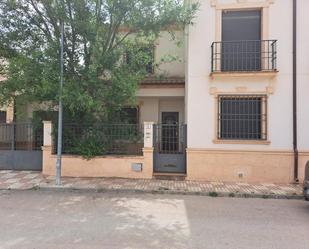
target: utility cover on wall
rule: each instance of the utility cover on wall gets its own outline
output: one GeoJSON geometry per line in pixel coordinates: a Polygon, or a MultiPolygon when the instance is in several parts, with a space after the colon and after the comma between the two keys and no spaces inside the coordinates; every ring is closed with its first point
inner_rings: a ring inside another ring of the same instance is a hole
{"type": "Polygon", "coordinates": [[[142,170],[142,163],[132,163],[131,166],[132,171],[139,172],[143,171],[142,170]]]}

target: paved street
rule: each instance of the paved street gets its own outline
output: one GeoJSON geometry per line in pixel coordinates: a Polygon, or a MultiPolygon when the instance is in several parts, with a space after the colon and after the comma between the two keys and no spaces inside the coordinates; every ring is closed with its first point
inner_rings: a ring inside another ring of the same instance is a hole
{"type": "Polygon", "coordinates": [[[274,248],[283,249],[309,249],[309,202],[298,200],[249,199],[231,198],[214,198],[202,196],[188,196],[170,195],[98,193],[47,191],[12,191],[2,190],[0,194],[0,249],[16,248],[39,249],[43,248],[60,249],[78,248],[82,249],[93,248],[169,248],[181,248],[190,249],[200,248],[233,249],[270,249],[274,248]]]}

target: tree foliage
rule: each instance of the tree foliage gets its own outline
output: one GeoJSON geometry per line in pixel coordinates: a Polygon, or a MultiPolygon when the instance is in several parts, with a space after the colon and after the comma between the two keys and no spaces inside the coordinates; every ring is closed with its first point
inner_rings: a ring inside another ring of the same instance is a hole
{"type": "Polygon", "coordinates": [[[0,1],[0,58],[4,58],[7,63],[2,63],[1,71],[6,74],[7,80],[1,83],[0,96],[2,103],[18,97],[20,103],[47,102],[54,106],[59,98],[60,44],[60,21],[64,21],[65,28],[64,43],[64,79],[65,83],[62,97],[65,109],[73,116],[82,113],[94,114],[101,119],[107,118],[108,113],[124,105],[133,103],[138,84],[147,74],[145,66],[151,58],[139,47],[151,45],[158,36],[161,30],[172,30],[174,26],[181,27],[191,24],[198,5],[194,4],[184,4],[179,0],[16,0],[0,1]],[[124,56],[128,52],[134,56],[130,59],[130,63],[125,63],[124,56]]]}

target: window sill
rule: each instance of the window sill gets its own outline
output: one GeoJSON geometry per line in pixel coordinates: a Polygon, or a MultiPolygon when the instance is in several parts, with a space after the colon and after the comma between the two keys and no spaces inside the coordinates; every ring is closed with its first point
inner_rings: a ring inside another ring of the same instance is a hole
{"type": "Polygon", "coordinates": [[[210,77],[212,78],[229,77],[251,77],[255,76],[260,77],[267,77],[271,78],[276,77],[276,76],[279,71],[275,70],[276,71],[245,71],[243,72],[239,71],[231,72],[233,71],[225,72],[214,72],[210,73],[210,77]]]}
{"type": "Polygon", "coordinates": [[[245,144],[262,145],[269,145],[272,143],[268,140],[228,140],[214,139],[213,142],[215,144],[245,144]]]}

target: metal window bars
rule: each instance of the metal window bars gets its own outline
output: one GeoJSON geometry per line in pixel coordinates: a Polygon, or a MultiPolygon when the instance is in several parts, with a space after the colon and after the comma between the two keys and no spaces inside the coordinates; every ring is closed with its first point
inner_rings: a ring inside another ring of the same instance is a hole
{"type": "Polygon", "coordinates": [[[156,124],[154,127],[154,149],[161,154],[181,154],[185,153],[186,143],[186,125],[182,124],[156,124]]]}
{"type": "Polygon", "coordinates": [[[231,41],[213,42],[211,46],[211,72],[239,72],[262,71],[277,71],[277,40],[256,40],[248,41],[244,40],[242,41],[231,41]]]}
{"type": "Polygon", "coordinates": [[[267,97],[263,95],[222,95],[218,97],[218,113],[217,128],[218,132],[217,137],[218,139],[227,140],[267,140],[267,97]]]}

